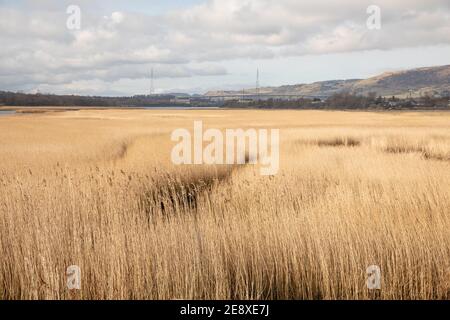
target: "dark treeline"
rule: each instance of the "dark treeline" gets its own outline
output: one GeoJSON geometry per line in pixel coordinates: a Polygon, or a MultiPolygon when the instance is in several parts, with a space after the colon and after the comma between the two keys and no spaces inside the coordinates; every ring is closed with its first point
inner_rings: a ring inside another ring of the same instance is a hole
{"type": "Polygon", "coordinates": [[[450,100],[450,97],[434,97],[427,95],[420,97],[405,98],[401,99],[394,96],[389,98],[385,97],[377,96],[376,93],[371,93],[366,96],[354,95],[347,93],[340,93],[332,96],[326,100],[325,107],[330,108],[363,109],[367,109],[371,108],[375,109],[379,108],[386,109],[448,109],[450,100]]]}
{"type": "Polygon", "coordinates": [[[338,110],[345,109],[391,109],[395,110],[410,109],[450,109],[450,97],[437,97],[425,96],[417,98],[405,98],[401,99],[396,97],[390,97],[390,98],[378,96],[374,93],[365,96],[359,95],[355,95],[348,93],[337,93],[328,98],[323,100],[319,99],[276,100],[272,99],[248,102],[240,103],[231,101],[226,103],[226,107],[239,107],[246,106],[251,108],[274,109],[334,109],[338,110]]]}
{"type": "Polygon", "coordinates": [[[41,106],[70,107],[74,106],[85,107],[136,107],[169,106],[176,104],[185,104],[202,107],[215,106],[246,108],[277,109],[390,109],[398,110],[405,109],[449,109],[449,97],[439,97],[425,96],[418,98],[407,98],[401,99],[394,97],[387,98],[378,96],[374,93],[369,94],[365,96],[346,93],[338,93],[324,100],[320,99],[301,99],[291,100],[263,99],[255,101],[245,101],[231,100],[220,103],[197,97],[189,100],[177,100],[175,96],[169,95],[118,97],[107,97],[64,95],[38,94],[29,94],[0,91],[0,105],[9,106],[24,106],[37,107],[41,106]]]}
{"type": "Polygon", "coordinates": [[[74,95],[62,95],[40,94],[29,94],[9,92],[0,92],[0,105],[13,106],[32,106],[36,107],[41,106],[72,106],[91,107],[95,106],[104,107],[144,107],[169,103],[173,96],[153,96],[113,97],[80,96],[74,95]]]}

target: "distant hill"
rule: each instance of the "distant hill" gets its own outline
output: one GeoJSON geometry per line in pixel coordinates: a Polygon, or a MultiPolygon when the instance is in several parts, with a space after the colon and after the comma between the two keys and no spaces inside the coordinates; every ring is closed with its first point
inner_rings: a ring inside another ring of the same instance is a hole
{"type": "MultiPolygon", "coordinates": [[[[320,97],[325,98],[337,93],[346,92],[361,95],[367,95],[372,92],[382,96],[388,96],[407,97],[411,92],[412,96],[435,95],[439,95],[450,96],[450,65],[444,66],[421,68],[395,72],[387,72],[375,77],[364,79],[336,80],[317,82],[310,84],[305,84],[289,85],[278,87],[265,87],[260,89],[260,94],[291,94],[320,97]]],[[[206,96],[225,95],[236,95],[241,93],[237,91],[210,91],[205,94],[206,96]]],[[[255,89],[252,89],[244,91],[249,94],[255,93],[255,89]]]]}

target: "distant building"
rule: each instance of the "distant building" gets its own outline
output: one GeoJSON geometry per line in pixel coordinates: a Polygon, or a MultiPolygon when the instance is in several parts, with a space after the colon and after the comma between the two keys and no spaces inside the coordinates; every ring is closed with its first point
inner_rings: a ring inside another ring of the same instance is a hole
{"type": "Polygon", "coordinates": [[[191,103],[191,98],[189,97],[175,97],[171,99],[170,102],[176,104],[181,104],[190,105],[191,103]]]}

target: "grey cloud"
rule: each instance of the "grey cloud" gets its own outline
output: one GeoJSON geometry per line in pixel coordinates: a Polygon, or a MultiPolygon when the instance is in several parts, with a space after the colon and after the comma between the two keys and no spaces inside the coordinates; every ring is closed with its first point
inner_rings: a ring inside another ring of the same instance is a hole
{"type": "Polygon", "coordinates": [[[76,82],[94,80],[114,82],[123,79],[144,79],[151,65],[159,69],[159,76],[170,78],[223,75],[227,73],[223,63],[230,60],[243,58],[268,59],[285,56],[342,52],[444,44],[450,44],[450,5],[448,0],[397,0],[379,0],[375,2],[382,8],[383,25],[381,31],[369,31],[365,25],[367,15],[365,10],[373,1],[348,0],[336,1],[316,0],[312,2],[293,0],[216,0],[155,16],[126,12],[105,15],[99,1],[78,1],[82,9],[82,30],[74,32],[66,29],[65,24],[67,16],[65,9],[70,1],[28,1],[20,8],[3,8],[0,3],[0,40],[2,47],[0,54],[0,88],[25,87],[36,85],[69,85],[76,82]]]}

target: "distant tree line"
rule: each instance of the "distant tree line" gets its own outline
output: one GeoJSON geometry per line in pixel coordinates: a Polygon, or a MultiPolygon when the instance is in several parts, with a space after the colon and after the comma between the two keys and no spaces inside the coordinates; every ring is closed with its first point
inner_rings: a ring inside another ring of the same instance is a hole
{"type": "Polygon", "coordinates": [[[225,107],[243,107],[267,109],[332,109],[336,110],[349,109],[392,109],[396,110],[409,109],[449,109],[450,97],[433,97],[428,95],[418,98],[405,98],[401,99],[396,97],[385,97],[377,96],[376,93],[370,93],[367,95],[357,95],[345,92],[333,94],[328,99],[307,99],[285,100],[271,99],[247,102],[229,101],[225,103],[225,107]]]}
{"type": "Polygon", "coordinates": [[[247,107],[251,108],[274,109],[309,109],[320,108],[322,105],[322,101],[319,99],[308,99],[302,98],[300,99],[293,99],[289,100],[283,99],[271,99],[255,101],[246,101],[242,102],[236,101],[226,101],[224,107],[247,107]]]}
{"type": "Polygon", "coordinates": [[[335,94],[327,99],[324,105],[325,108],[338,109],[400,109],[448,109],[449,107],[450,97],[442,97],[438,96],[434,97],[427,95],[420,97],[416,97],[398,98],[394,96],[388,98],[388,97],[377,96],[374,92],[367,95],[356,95],[344,92],[335,94]]]}
{"type": "MultiPolygon", "coordinates": [[[[375,93],[370,93],[366,95],[357,95],[346,92],[341,92],[333,95],[326,99],[309,99],[305,98],[292,100],[274,99],[247,101],[232,100],[223,102],[223,107],[274,109],[392,109],[449,109],[449,97],[435,97],[428,95],[418,98],[406,98],[400,99],[396,97],[392,97],[388,98],[379,96],[375,93]]],[[[171,95],[153,95],[151,96],[141,95],[129,97],[109,97],[66,95],[38,94],[29,94],[0,91],[0,105],[13,106],[29,106],[33,107],[46,106],[54,106],[69,107],[73,106],[88,107],[136,107],[169,106],[173,105],[176,97],[171,95]]],[[[215,102],[200,99],[200,102],[195,102],[195,98],[191,105],[200,107],[217,106],[215,102]]]]}
{"type": "Polygon", "coordinates": [[[15,106],[32,106],[36,107],[41,106],[71,106],[92,107],[96,106],[107,107],[144,107],[165,104],[169,104],[174,97],[168,95],[148,96],[116,97],[81,96],[75,95],[63,95],[41,94],[29,94],[9,92],[0,91],[0,105],[15,106]]]}

